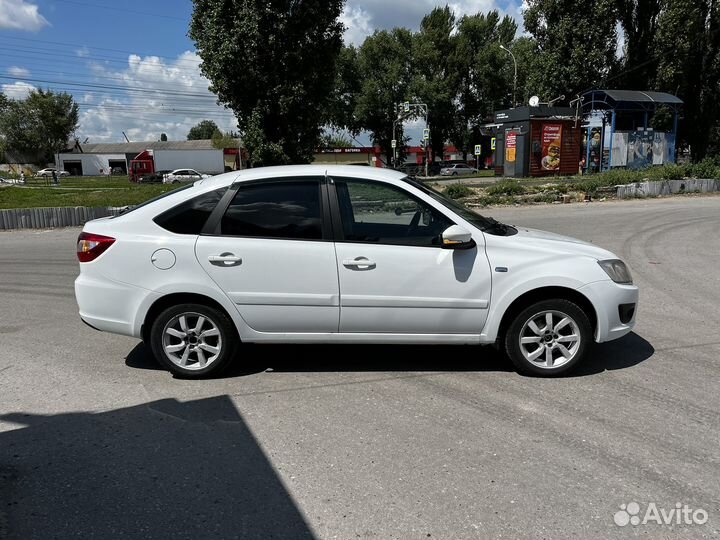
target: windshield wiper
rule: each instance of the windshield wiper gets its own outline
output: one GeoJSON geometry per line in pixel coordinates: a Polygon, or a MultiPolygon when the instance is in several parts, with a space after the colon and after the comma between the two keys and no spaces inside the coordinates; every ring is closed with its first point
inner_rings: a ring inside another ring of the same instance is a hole
{"type": "Polygon", "coordinates": [[[489,226],[484,230],[492,229],[497,231],[502,234],[507,233],[510,228],[511,227],[499,221],[492,217],[487,216],[483,216],[485,220],[489,221],[489,226]]]}

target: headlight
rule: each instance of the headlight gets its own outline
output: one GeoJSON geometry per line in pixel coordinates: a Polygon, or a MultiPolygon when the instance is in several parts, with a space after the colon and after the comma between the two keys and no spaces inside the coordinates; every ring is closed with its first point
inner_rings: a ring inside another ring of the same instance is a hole
{"type": "Polygon", "coordinates": [[[632,284],[633,282],[631,274],[629,269],[624,262],[618,259],[612,259],[608,260],[602,260],[597,262],[614,282],[624,284],[632,284]]]}

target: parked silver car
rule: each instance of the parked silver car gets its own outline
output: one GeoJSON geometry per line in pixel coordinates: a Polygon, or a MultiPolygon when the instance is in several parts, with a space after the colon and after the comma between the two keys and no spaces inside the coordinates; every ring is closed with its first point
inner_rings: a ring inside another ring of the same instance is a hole
{"type": "Polygon", "coordinates": [[[440,169],[440,175],[445,176],[452,176],[465,175],[476,174],[479,172],[478,169],[471,167],[464,163],[457,163],[440,169]]]}

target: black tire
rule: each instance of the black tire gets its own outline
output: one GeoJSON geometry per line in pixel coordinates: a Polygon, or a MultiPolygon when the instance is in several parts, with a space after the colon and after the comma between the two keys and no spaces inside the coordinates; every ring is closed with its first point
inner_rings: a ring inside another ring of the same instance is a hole
{"type": "Polygon", "coordinates": [[[236,355],[239,344],[239,339],[233,321],[223,312],[207,305],[186,303],[170,307],[161,312],[152,324],[150,334],[150,344],[153,354],[161,365],[180,378],[197,379],[216,375],[222,372],[236,355]],[[181,354],[166,353],[166,347],[181,347],[177,353],[188,351],[184,361],[185,367],[181,365],[183,361],[181,354]],[[184,315],[188,332],[181,332],[180,318],[184,315]],[[185,334],[184,338],[169,335],[168,328],[185,334]],[[217,355],[207,350],[218,349],[217,355]],[[205,318],[204,322],[200,325],[200,317],[205,318]],[[204,368],[200,357],[206,362],[204,368]],[[217,334],[211,331],[217,328],[217,334]],[[197,326],[202,327],[198,331],[197,326]]]}
{"type": "Polygon", "coordinates": [[[548,377],[556,376],[569,371],[582,361],[593,341],[593,332],[589,317],[578,305],[571,301],[563,299],[538,301],[522,310],[511,322],[504,336],[504,347],[506,354],[520,373],[533,376],[548,377]],[[552,329],[548,335],[548,325],[541,326],[534,321],[546,320],[547,313],[551,313],[552,329]],[[520,344],[521,336],[531,341],[524,346],[520,344]],[[548,348],[550,351],[550,364],[554,367],[547,367],[548,348]],[[574,335],[579,336],[579,343],[571,342],[574,335]],[[539,351],[540,356],[532,361],[531,357],[539,351]],[[564,351],[571,353],[569,360],[564,351]],[[555,331],[563,321],[564,326],[555,331]],[[534,331],[531,322],[535,323],[534,328],[540,331],[534,331]],[[566,322],[564,317],[569,318],[571,322],[566,322]],[[537,339],[537,343],[532,342],[537,339]]]}

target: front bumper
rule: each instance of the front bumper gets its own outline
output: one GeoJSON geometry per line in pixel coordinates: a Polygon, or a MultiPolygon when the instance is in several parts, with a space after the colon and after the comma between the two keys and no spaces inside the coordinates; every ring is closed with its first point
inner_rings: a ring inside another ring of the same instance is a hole
{"type": "Polygon", "coordinates": [[[637,287],[633,285],[618,284],[610,280],[604,280],[591,283],[582,287],[578,290],[589,299],[595,308],[597,319],[597,324],[595,336],[595,341],[599,343],[617,339],[629,333],[635,325],[638,305],[639,291],[637,287]]]}

